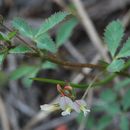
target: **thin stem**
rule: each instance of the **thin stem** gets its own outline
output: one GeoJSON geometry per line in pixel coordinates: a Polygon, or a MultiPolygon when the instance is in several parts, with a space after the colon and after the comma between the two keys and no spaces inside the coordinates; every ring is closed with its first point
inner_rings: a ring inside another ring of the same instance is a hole
{"type": "MultiPolygon", "coordinates": [[[[65,86],[63,85],[69,84],[64,81],[60,80],[49,79],[45,78],[30,78],[35,81],[40,81],[41,82],[55,84],[59,84],[65,86]]],[[[109,82],[115,77],[118,76],[116,74],[112,74],[112,75],[107,76],[105,79],[98,82],[93,83],[91,86],[91,87],[95,87],[98,86],[103,85],[109,82]]],[[[75,88],[85,89],[89,87],[89,84],[77,84],[70,82],[69,85],[75,88]]]]}
{"type": "MultiPolygon", "coordinates": [[[[69,84],[64,81],[60,80],[49,79],[45,78],[31,78],[32,80],[37,81],[48,83],[57,84],[63,85],[63,86],[67,84],[69,84]]],[[[88,87],[88,84],[79,84],[69,83],[70,86],[77,88],[84,88],[88,87]]]]}
{"type": "MultiPolygon", "coordinates": [[[[59,65],[71,67],[77,68],[81,68],[85,67],[92,68],[103,69],[104,67],[100,65],[88,64],[82,64],[78,63],[77,65],[77,63],[65,62],[61,60],[57,59],[57,57],[51,56],[48,55],[48,56],[41,55],[41,52],[40,52],[34,47],[30,45],[30,44],[20,37],[21,36],[16,35],[16,37],[29,47],[33,50],[39,54],[37,55],[44,59],[50,61],[59,65]]],[[[11,32],[13,31],[6,26],[7,25],[2,24],[2,26],[10,32],[11,32]]]]}
{"type": "Polygon", "coordinates": [[[65,67],[69,66],[67,67],[81,68],[85,67],[92,68],[101,69],[105,69],[105,66],[101,65],[89,64],[90,63],[85,64],[79,63],[74,63],[66,61],[64,61],[50,55],[46,56],[43,58],[54,63],[59,64],[57,65],[67,66],[65,67]]]}
{"type": "MultiPolygon", "coordinates": [[[[81,68],[85,67],[89,68],[96,69],[104,70],[107,66],[109,64],[103,65],[98,65],[100,64],[96,65],[94,64],[90,64],[88,63],[89,64],[76,63],[72,63],[67,61],[63,61],[59,59],[53,55],[49,55],[48,53],[48,55],[44,55],[44,53],[40,51],[36,48],[33,46],[32,46],[26,41],[16,34],[16,36],[21,42],[22,40],[22,43],[26,45],[37,53],[40,58],[44,60],[47,60],[62,66],[76,68],[81,68]]],[[[130,77],[130,75],[128,73],[124,72],[119,72],[116,74],[122,75],[128,77],[130,77]]],[[[1,24],[2,26],[10,32],[12,32],[12,30],[7,27],[7,26],[2,23],[1,24]]],[[[128,68],[126,67],[130,65],[129,64],[125,67],[126,68],[128,68]]]]}
{"type": "Polygon", "coordinates": [[[89,85],[82,97],[82,99],[85,99],[86,95],[87,95],[89,90],[95,82],[97,79],[102,73],[103,72],[100,73],[94,77],[94,78],[90,84],[89,85]]]}

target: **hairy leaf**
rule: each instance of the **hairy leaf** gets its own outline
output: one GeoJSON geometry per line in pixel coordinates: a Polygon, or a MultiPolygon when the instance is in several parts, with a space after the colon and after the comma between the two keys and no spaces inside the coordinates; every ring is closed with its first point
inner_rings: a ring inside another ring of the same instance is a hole
{"type": "Polygon", "coordinates": [[[57,24],[63,20],[68,14],[69,13],[63,12],[58,12],[54,14],[44,21],[42,25],[41,25],[37,34],[36,33],[36,38],[39,34],[40,35],[48,31],[48,30],[52,28],[57,24]]]}
{"type": "Polygon", "coordinates": [[[37,47],[41,49],[44,49],[53,53],[56,53],[57,49],[56,50],[56,46],[52,39],[51,39],[49,35],[45,34],[42,36],[40,36],[35,39],[36,44],[37,42],[37,47]]]}
{"type": "Polygon", "coordinates": [[[73,28],[76,26],[78,22],[76,18],[71,18],[71,19],[64,23],[59,29],[57,34],[56,41],[57,47],[58,47],[65,43],[66,39],[67,41],[70,36],[71,36],[73,28]]]}
{"type": "Polygon", "coordinates": [[[104,35],[104,39],[108,46],[108,48],[113,58],[114,56],[116,51],[121,41],[124,34],[124,29],[120,21],[118,20],[116,21],[111,22],[107,27],[106,27],[104,35]]]}
{"type": "Polygon", "coordinates": [[[127,57],[130,56],[130,37],[126,42],[123,47],[120,51],[117,56],[119,58],[123,57],[127,57]]]}
{"type": "Polygon", "coordinates": [[[43,69],[56,69],[57,67],[57,65],[51,62],[47,61],[43,63],[42,66],[43,69]]]}
{"type": "Polygon", "coordinates": [[[118,60],[113,60],[111,64],[107,67],[107,70],[110,72],[118,72],[122,69],[123,69],[125,61],[124,63],[124,60],[120,59],[116,59],[118,60]]]}
{"type": "Polygon", "coordinates": [[[26,53],[31,52],[31,49],[26,46],[22,44],[21,44],[16,47],[12,49],[10,49],[9,53],[26,53]]]}
{"type": "Polygon", "coordinates": [[[20,30],[18,31],[22,34],[21,35],[31,38],[33,37],[32,29],[31,26],[29,26],[27,22],[23,19],[19,18],[15,18],[12,23],[13,27],[17,29],[18,30],[20,30]]]}

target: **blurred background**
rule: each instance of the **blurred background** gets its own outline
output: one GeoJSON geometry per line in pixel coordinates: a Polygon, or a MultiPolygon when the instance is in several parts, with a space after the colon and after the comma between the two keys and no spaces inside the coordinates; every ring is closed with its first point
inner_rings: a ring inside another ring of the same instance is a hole
{"type": "MultiPolygon", "coordinates": [[[[98,71],[85,68],[83,69],[69,69],[50,64],[43,63],[41,69],[38,69],[34,66],[40,63],[39,58],[34,58],[30,55],[25,54],[21,55],[14,54],[16,55],[8,55],[4,63],[0,72],[0,130],[130,130],[130,112],[129,114],[130,107],[130,101],[129,99],[130,91],[129,87],[130,79],[126,78],[118,77],[114,80],[103,86],[98,87],[89,91],[86,100],[91,111],[86,118],[81,114],[73,113],[69,116],[63,117],[60,115],[60,111],[51,113],[46,113],[40,110],[40,105],[43,104],[53,103],[58,97],[58,93],[56,89],[56,85],[39,82],[33,82],[29,80],[29,77],[40,77],[70,81],[76,83],[89,83],[98,72],[98,71]],[[29,72],[37,72],[34,74],[29,72]]],[[[11,22],[14,17],[23,17],[28,23],[34,27],[39,27],[44,20],[46,18],[58,11],[72,11],[78,17],[78,23],[75,27],[69,39],[60,48],[58,53],[60,58],[69,61],[79,63],[92,63],[97,64],[99,60],[104,58],[110,61],[110,57],[105,46],[102,42],[104,29],[112,20],[120,19],[125,27],[126,27],[124,40],[130,36],[130,0],[0,0],[0,13],[4,19],[4,24],[11,29],[11,22]]],[[[58,27],[57,25],[56,27],[49,31],[50,34],[55,41],[58,27]]],[[[77,92],[77,98],[81,98],[84,92],[85,91],[79,89],[77,92]]],[[[6,32],[7,30],[0,26],[0,32],[6,32]]],[[[21,41],[14,39],[14,43],[20,43],[21,41]]],[[[106,75],[102,76],[104,79],[106,75]]]]}

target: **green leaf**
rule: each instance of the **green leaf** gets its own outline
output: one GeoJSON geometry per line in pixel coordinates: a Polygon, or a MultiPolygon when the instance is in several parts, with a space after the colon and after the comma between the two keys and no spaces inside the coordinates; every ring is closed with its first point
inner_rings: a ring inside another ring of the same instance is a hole
{"type": "Polygon", "coordinates": [[[32,72],[33,73],[31,73],[23,78],[22,80],[22,84],[23,83],[25,87],[31,87],[31,86],[33,82],[34,81],[29,78],[34,78],[37,74],[39,70],[39,68],[34,68],[32,72]]]}
{"type": "Polygon", "coordinates": [[[18,31],[22,34],[21,35],[31,38],[33,37],[32,29],[31,26],[29,26],[27,22],[23,19],[19,18],[15,18],[12,23],[13,27],[17,29],[18,30],[20,30],[18,31]]]}
{"type": "Polygon", "coordinates": [[[8,40],[10,40],[15,36],[17,32],[15,31],[11,31],[13,32],[9,32],[7,36],[8,40]]]}
{"type": "Polygon", "coordinates": [[[121,130],[129,130],[129,121],[127,117],[123,115],[122,114],[120,124],[119,125],[121,130]]]}
{"type": "Polygon", "coordinates": [[[105,129],[108,125],[109,127],[109,125],[112,121],[112,117],[109,115],[105,115],[103,116],[98,120],[97,129],[98,130],[102,130],[105,129]]]}
{"type": "MultiPolygon", "coordinates": [[[[92,129],[95,125],[96,127],[95,123],[96,125],[96,120],[94,116],[90,115],[89,116],[86,121],[86,126],[85,124],[86,128],[92,129]]],[[[84,115],[83,114],[83,116],[84,116],[84,115]]],[[[81,121],[80,122],[81,124],[81,121]]]]}
{"type": "Polygon", "coordinates": [[[37,34],[36,33],[36,38],[39,34],[40,35],[46,32],[50,29],[52,28],[57,24],[63,20],[68,14],[67,12],[58,12],[54,14],[44,21],[42,25],[41,25],[37,34]]]}
{"type": "Polygon", "coordinates": [[[0,53],[0,64],[2,64],[4,59],[5,55],[3,52],[1,55],[0,53]]]}
{"type": "Polygon", "coordinates": [[[111,102],[99,101],[98,103],[97,101],[96,108],[95,106],[94,111],[99,112],[103,112],[103,111],[107,113],[112,116],[116,116],[115,115],[120,113],[121,112],[119,103],[115,102],[111,102]]]}
{"type": "Polygon", "coordinates": [[[56,69],[57,67],[57,65],[51,62],[47,61],[43,63],[42,66],[43,69],[56,69]]]}
{"type": "Polygon", "coordinates": [[[128,38],[128,39],[121,50],[120,51],[117,56],[119,58],[126,57],[130,56],[130,38],[128,38]]]}
{"type": "Polygon", "coordinates": [[[26,53],[31,52],[31,49],[26,46],[22,44],[21,44],[16,47],[9,50],[9,53],[26,53]]]}
{"type": "Polygon", "coordinates": [[[7,34],[3,34],[5,33],[0,32],[0,40],[7,42],[11,42],[9,41],[13,38],[14,32],[10,32],[7,34]]]}
{"type": "Polygon", "coordinates": [[[49,51],[53,53],[56,53],[57,49],[54,42],[53,41],[50,37],[49,35],[45,34],[42,36],[42,35],[36,38],[35,39],[36,44],[37,42],[37,47],[40,49],[44,49],[49,51]]]}
{"type": "Polygon", "coordinates": [[[120,59],[115,59],[117,60],[113,60],[111,64],[107,67],[107,70],[110,72],[118,72],[122,70],[120,69],[123,69],[125,61],[124,63],[124,60],[120,59]]]}
{"type": "Polygon", "coordinates": [[[125,94],[122,100],[122,104],[124,109],[127,110],[129,107],[130,109],[130,98],[129,100],[130,94],[130,88],[125,94]]]}
{"type": "Polygon", "coordinates": [[[23,77],[24,76],[28,75],[33,72],[33,70],[37,67],[27,65],[23,65],[21,66],[15,70],[10,73],[10,79],[15,80],[16,80],[23,77]]]}
{"type": "Polygon", "coordinates": [[[1,32],[0,34],[0,40],[1,40],[5,41],[5,37],[1,32]]]}
{"type": "Polygon", "coordinates": [[[78,22],[76,18],[71,18],[71,19],[64,23],[59,29],[57,33],[56,41],[57,47],[60,47],[63,43],[64,45],[65,41],[67,41],[70,36],[71,36],[73,28],[77,25],[78,22]]]}
{"type": "Polygon", "coordinates": [[[120,90],[120,89],[125,87],[129,85],[130,85],[130,78],[126,78],[128,79],[125,79],[121,81],[120,81],[114,86],[115,90],[120,90]]]}
{"type": "Polygon", "coordinates": [[[117,94],[113,91],[111,90],[113,89],[107,89],[101,93],[100,98],[106,102],[114,102],[116,100],[117,96],[117,94]]]}
{"type": "Polygon", "coordinates": [[[122,23],[118,20],[116,21],[111,22],[107,27],[106,27],[104,35],[104,39],[108,46],[108,48],[113,58],[114,56],[116,51],[121,41],[124,34],[124,29],[122,23]]]}
{"type": "Polygon", "coordinates": [[[121,112],[120,107],[120,105],[118,103],[114,102],[114,103],[107,104],[109,105],[105,108],[108,114],[112,115],[110,116],[115,116],[115,115],[120,113],[121,112]]]}

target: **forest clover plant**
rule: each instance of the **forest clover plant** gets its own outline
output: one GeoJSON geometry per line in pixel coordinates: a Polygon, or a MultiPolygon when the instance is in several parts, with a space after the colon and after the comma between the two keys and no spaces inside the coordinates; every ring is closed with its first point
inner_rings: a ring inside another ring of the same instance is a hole
{"type": "MultiPolygon", "coordinates": [[[[106,28],[104,34],[104,40],[107,45],[112,58],[112,62],[108,64],[104,60],[104,64],[93,64],[85,63],[87,64],[78,63],[74,63],[66,61],[61,60],[57,55],[60,46],[64,44],[68,39],[71,35],[74,28],[78,23],[77,18],[66,12],[57,12],[51,16],[42,23],[40,27],[34,28],[27,23],[24,19],[20,18],[16,18],[12,21],[12,25],[15,30],[12,30],[7,27],[1,21],[1,26],[9,32],[5,33],[0,33],[0,40],[4,43],[0,47],[0,63],[1,65],[8,54],[24,54],[33,56],[39,58],[40,60],[39,64],[35,65],[27,65],[25,64],[20,66],[15,70],[9,74],[9,79],[16,80],[22,78],[22,82],[27,86],[31,86],[33,80],[56,84],[61,84],[56,86],[60,94],[60,98],[57,104],[50,105],[46,104],[40,106],[41,110],[48,111],[59,110],[59,109],[63,110],[62,115],[69,115],[72,111],[81,112],[86,116],[88,112],[90,112],[85,101],[83,99],[75,100],[76,97],[73,93],[73,88],[85,89],[90,85],[86,84],[80,84],[68,83],[71,85],[66,87],[66,82],[59,80],[50,79],[42,78],[35,78],[38,72],[42,69],[54,69],[59,65],[64,67],[77,68],[87,67],[93,69],[97,69],[104,72],[104,70],[114,73],[119,74],[124,76],[124,68],[126,69],[130,66],[124,62],[124,58],[130,57],[130,38],[124,43],[122,48],[118,51],[121,42],[124,35],[124,28],[122,24],[118,19],[110,23],[106,28]],[[55,42],[49,34],[49,30],[53,28],[53,27],[61,22],[63,22],[58,29],[56,33],[55,42]],[[14,44],[12,39],[15,37],[21,41],[21,44],[14,44]],[[28,42],[22,38],[29,38],[30,42],[28,42]],[[65,86],[64,89],[59,85],[65,86]],[[68,19],[65,19],[68,15],[68,19]]],[[[92,84],[92,86],[102,85],[111,81],[117,75],[109,75],[100,81],[92,84]]],[[[129,76],[129,74],[125,72],[125,76],[129,76]]]]}
{"type": "Polygon", "coordinates": [[[117,20],[112,22],[106,27],[104,35],[104,39],[108,46],[108,48],[113,59],[111,63],[107,68],[108,71],[113,72],[119,72],[124,67],[125,63],[124,59],[122,58],[125,58],[129,56],[130,56],[130,41],[129,37],[128,40],[124,43],[122,48],[120,49],[118,53],[117,54],[117,49],[120,45],[122,39],[124,35],[124,28],[122,24],[119,20],[117,20]]]}
{"type": "Polygon", "coordinates": [[[87,109],[87,105],[85,101],[83,99],[79,100],[77,100],[73,101],[75,97],[72,93],[73,89],[71,86],[66,86],[62,89],[60,85],[58,83],[57,87],[57,91],[58,90],[61,96],[59,99],[58,103],[57,104],[53,104],[51,105],[45,104],[40,106],[41,110],[46,111],[54,111],[60,109],[64,111],[60,114],[63,116],[70,115],[70,113],[74,110],[79,113],[82,112],[84,113],[84,116],[87,116],[88,112],[91,112],[89,111],[91,110],[87,109]],[[70,98],[73,97],[73,99],[70,98]]]}

